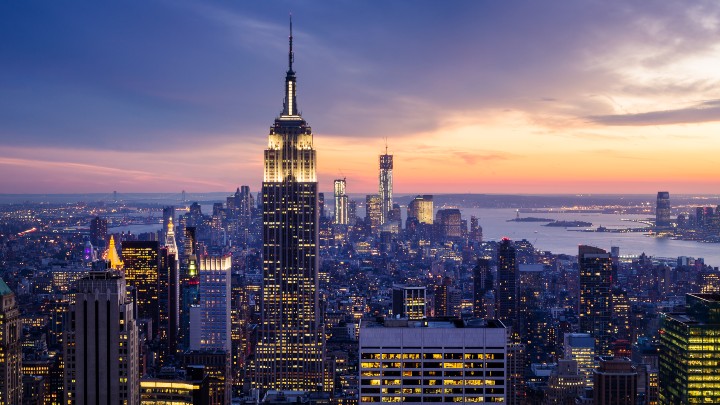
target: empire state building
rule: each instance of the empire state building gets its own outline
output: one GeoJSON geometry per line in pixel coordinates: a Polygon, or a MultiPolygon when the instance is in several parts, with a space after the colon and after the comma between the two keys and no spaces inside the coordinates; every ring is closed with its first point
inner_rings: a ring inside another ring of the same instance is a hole
{"type": "Polygon", "coordinates": [[[296,97],[296,76],[293,70],[292,29],[290,25],[289,67],[285,79],[285,97],[283,110],[270,129],[267,148],[264,152],[264,178],[262,188],[263,222],[263,282],[261,306],[262,315],[259,340],[256,349],[256,365],[254,386],[263,390],[269,389],[315,391],[323,380],[324,342],[318,302],[318,199],[316,169],[316,155],[311,128],[299,114],[296,97]]]}

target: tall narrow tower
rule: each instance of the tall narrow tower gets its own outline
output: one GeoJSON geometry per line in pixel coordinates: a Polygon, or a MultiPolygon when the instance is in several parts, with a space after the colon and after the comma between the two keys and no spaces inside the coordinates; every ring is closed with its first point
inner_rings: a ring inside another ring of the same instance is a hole
{"type": "Polygon", "coordinates": [[[261,389],[304,390],[316,390],[322,382],[324,344],[318,306],[318,199],[316,172],[316,155],[311,128],[298,112],[296,97],[296,76],[293,70],[292,29],[291,23],[290,36],[289,66],[285,81],[285,100],[283,110],[270,129],[268,147],[264,153],[264,178],[262,186],[263,224],[263,280],[260,335],[256,350],[256,373],[254,386],[261,389]]]}
{"type": "Polygon", "coordinates": [[[334,182],[334,204],[335,206],[334,223],[340,225],[348,225],[349,221],[348,216],[348,197],[346,193],[346,179],[344,178],[342,179],[336,179],[334,182]]]}
{"type": "Polygon", "coordinates": [[[20,339],[22,326],[19,316],[19,310],[15,299],[15,295],[10,289],[4,281],[0,278],[0,403],[5,404],[18,405],[22,404],[23,393],[22,376],[22,351],[20,339]]]}
{"type": "Polygon", "coordinates": [[[387,143],[385,149],[385,154],[379,156],[380,171],[379,172],[379,193],[381,201],[381,210],[382,214],[381,219],[381,224],[383,224],[387,221],[389,212],[393,207],[393,155],[388,154],[387,147],[387,143]]]}
{"type": "Polygon", "coordinates": [[[611,355],[611,334],[612,300],[612,263],[610,255],[605,250],[590,246],[580,245],[578,258],[580,290],[579,303],[579,316],[580,332],[591,333],[596,343],[596,355],[611,355]]]}

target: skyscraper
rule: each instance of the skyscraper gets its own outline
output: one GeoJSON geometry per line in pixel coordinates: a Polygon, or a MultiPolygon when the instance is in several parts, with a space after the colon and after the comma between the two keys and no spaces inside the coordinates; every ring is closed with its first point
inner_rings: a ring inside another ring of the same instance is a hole
{"type": "Polygon", "coordinates": [[[20,341],[22,324],[19,318],[19,310],[15,299],[15,295],[12,291],[2,279],[0,279],[0,404],[18,405],[22,404],[23,393],[22,376],[22,353],[20,341]]]}
{"type": "Polygon", "coordinates": [[[489,260],[480,258],[478,260],[473,272],[473,283],[474,287],[473,294],[473,316],[479,318],[484,318],[488,316],[486,296],[493,288],[493,277],[490,268],[490,264],[489,260]]]}
{"type": "Polygon", "coordinates": [[[256,349],[256,373],[254,386],[261,389],[316,390],[323,380],[324,340],[319,314],[318,285],[318,200],[316,169],[316,153],[313,147],[313,136],[311,128],[299,114],[296,97],[296,77],[293,69],[292,28],[290,34],[289,65],[285,80],[285,98],[283,110],[270,129],[268,147],[264,153],[264,178],[262,188],[263,218],[263,280],[260,334],[256,349]]]}
{"type": "Polygon", "coordinates": [[[512,335],[517,337],[518,331],[518,310],[519,294],[518,289],[519,269],[516,260],[516,252],[513,242],[507,238],[503,238],[498,248],[498,263],[496,293],[496,317],[504,323],[508,327],[512,327],[512,335]]]}
{"type": "Polygon", "coordinates": [[[340,225],[348,225],[349,221],[348,216],[348,197],[346,193],[346,179],[344,178],[342,179],[336,179],[334,182],[334,200],[335,208],[334,223],[340,225]]]}
{"type": "Polygon", "coordinates": [[[372,233],[378,233],[382,222],[383,217],[382,210],[382,201],[379,195],[374,194],[372,195],[366,195],[366,216],[365,218],[366,224],[370,229],[372,233]]]}
{"type": "Polygon", "coordinates": [[[717,340],[720,335],[720,294],[686,294],[686,313],[661,313],[660,323],[659,391],[660,405],[697,403],[720,403],[720,372],[717,367],[720,350],[717,340]]]}
{"type": "Polygon", "coordinates": [[[191,322],[190,329],[190,350],[220,349],[230,353],[231,347],[230,325],[231,285],[231,255],[214,257],[210,256],[204,256],[199,259],[200,304],[190,309],[193,319],[193,311],[197,311],[198,322],[191,322]]]}
{"type": "Polygon", "coordinates": [[[138,319],[151,319],[153,328],[160,324],[159,307],[158,279],[160,270],[159,245],[157,241],[122,241],[122,252],[124,267],[125,279],[128,285],[134,286],[136,290],[137,296],[138,319]]]}
{"type": "Polygon", "coordinates": [[[393,155],[389,155],[387,152],[387,146],[386,144],[385,154],[379,156],[379,192],[381,203],[381,224],[384,224],[387,220],[388,214],[393,207],[393,155]]]}
{"type": "Polygon", "coordinates": [[[166,355],[173,355],[176,353],[180,319],[180,296],[179,298],[180,287],[178,250],[175,237],[173,220],[170,218],[166,232],[165,239],[165,247],[160,250],[160,261],[158,277],[158,285],[159,323],[158,328],[161,344],[161,360],[164,361],[166,355]]]}
{"type": "Polygon", "coordinates": [[[638,373],[635,367],[628,358],[624,358],[608,356],[600,356],[599,367],[593,371],[594,377],[594,405],[633,405],[637,404],[637,391],[638,373]]]}
{"type": "Polygon", "coordinates": [[[79,405],[121,403],[132,405],[139,405],[139,360],[138,335],[133,301],[127,293],[125,280],[119,272],[115,271],[92,272],[86,277],[78,281],[78,290],[75,303],[71,306],[64,348],[65,369],[64,378],[65,403],[79,405]]]}
{"type": "Polygon", "coordinates": [[[408,218],[413,217],[417,219],[419,223],[429,224],[433,224],[434,213],[433,200],[433,195],[417,195],[408,205],[408,218]]]}
{"type": "Polygon", "coordinates": [[[107,235],[107,229],[108,223],[107,219],[104,219],[99,217],[95,217],[95,218],[91,220],[90,229],[90,241],[94,247],[104,247],[106,243],[107,235]]]}
{"type": "Polygon", "coordinates": [[[656,228],[668,228],[671,224],[671,214],[670,197],[669,192],[663,191],[657,193],[656,208],[656,228]]]}
{"type": "Polygon", "coordinates": [[[610,255],[605,250],[590,246],[580,245],[578,255],[580,290],[579,304],[580,332],[591,333],[596,343],[596,354],[601,355],[612,354],[611,346],[612,294],[612,263],[610,255]]]}

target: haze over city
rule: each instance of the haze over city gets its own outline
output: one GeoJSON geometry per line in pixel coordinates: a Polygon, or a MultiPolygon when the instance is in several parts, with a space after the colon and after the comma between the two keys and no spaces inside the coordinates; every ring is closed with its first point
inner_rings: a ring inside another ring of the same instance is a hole
{"type": "Polygon", "coordinates": [[[348,177],[348,192],[361,193],[377,189],[376,160],[387,144],[395,159],[395,193],[653,193],[664,188],[676,193],[709,193],[720,187],[719,124],[720,5],[711,1],[619,2],[408,2],[319,3],[305,2],[136,2],[112,5],[85,3],[6,2],[0,5],[0,55],[0,188],[5,193],[43,193],[224,191],[245,183],[258,190],[262,175],[262,151],[267,145],[268,119],[281,112],[286,51],[288,11],[292,12],[295,24],[299,106],[317,138],[319,189],[329,191],[334,178],[348,177]]]}

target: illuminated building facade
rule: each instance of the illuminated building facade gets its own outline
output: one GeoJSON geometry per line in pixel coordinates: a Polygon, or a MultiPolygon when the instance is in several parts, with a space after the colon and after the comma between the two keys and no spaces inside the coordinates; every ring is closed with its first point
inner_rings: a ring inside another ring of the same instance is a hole
{"type": "Polygon", "coordinates": [[[393,285],[392,308],[393,312],[393,316],[398,317],[407,318],[411,320],[416,320],[423,319],[426,315],[426,287],[399,285],[393,285]]]}
{"type": "Polygon", "coordinates": [[[580,245],[578,258],[580,288],[579,307],[579,316],[580,332],[590,333],[596,341],[596,355],[605,355],[612,354],[611,346],[612,318],[612,263],[611,256],[604,250],[595,247],[580,245]]]}
{"type": "Polygon", "coordinates": [[[231,348],[230,316],[231,310],[231,269],[232,263],[230,255],[216,257],[212,256],[202,256],[199,261],[199,293],[200,299],[199,306],[192,307],[191,311],[195,310],[199,312],[199,322],[191,324],[190,350],[221,349],[229,352],[231,348]]]}
{"type": "Polygon", "coordinates": [[[421,321],[386,319],[382,322],[362,321],[359,335],[360,369],[360,402],[455,402],[459,403],[484,402],[506,402],[506,331],[501,322],[493,321],[443,321],[430,319],[421,321]]]}
{"type": "Polygon", "coordinates": [[[256,368],[254,386],[262,390],[274,389],[314,391],[323,383],[324,335],[319,312],[318,279],[318,236],[319,228],[317,179],[316,174],[316,153],[313,147],[313,136],[311,128],[299,114],[296,97],[296,76],[293,70],[292,29],[290,39],[289,66],[285,81],[285,99],[283,111],[270,129],[268,147],[264,153],[264,178],[262,188],[263,222],[263,283],[260,332],[256,350],[256,368]]]}
{"type": "Polygon", "coordinates": [[[178,379],[144,379],[140,381],[140,397],[142,405],[214,405],[219,403],[216,401],[210,401],[208,379],[205,375],[205,371],[203,366],[188,366],[186,372],[186,376],[184,380],[178,379]]]}
{"type": "Polygon", "coordinates": [[[564,359],[569,360],[574,360],[577,364],[579,374],[583,376],[585,387],[589,388],[593,387],[593,376],[592,372],[595,366],[595,340],[589,333],[566,333],[564,336],[564,359]]]}
{"type": "Polygon", "coordinates": [[[22,352],[20,340],[22,325],[19,318],[19,310],[15,299],[15,295],[12,291],[2,279],[0,279],[0,403],[4,404],[17,405],[22,404],[23,395],[22,372],[22,352]]]}
{"type": "Polygon", "coordinates": [[[393,209],[393,155],[389,155],[387,152],[387,145],[386,147],[385,154],[379,156],[379,194],[381,202],[381,224],[384,224],[388,219],[388,213],[393,209]]]}
{"type": "Polygon", "coordinates": [[[76,301],[71,306],[65,335],[64,358],[65,363],[64,378],[65,404],[84,405],[106,403],[117,403],[131,405],[139,405],[139,360],[138,333],[133,301],[127,293],[125,280],[118,271],[104,271],[102,272],[90,272],[88,276],[78,281],[76,301]]]}
{"type": "Polygon", "coordinates": [[[436,224],[440,239],[444,241],[451,240],[461,240],[463,236],[463,226],[460,209],[441,209],[437,211],[436,218],[436,224]]]}
{"type": "Polygon", "coordinates": [[[382,201],[380,196],[376,194],[371,195],[366,195],[366,216],[365,218],[366,224],[370,229],[373,234],[378,233],[382,224],[383,215],[382,214],[382,201]]]}
{"type": "Polygon", "coordinates": [[[190,315],[190,308],[195,305],[199,305],[199,283],[197,267],[196,242],[196,227],[185,227],[184,232],[184,236],[183,253],[180,260],[180,282],[182,286],[182,290],[180,298],[180,323],[179,338],[181,345],[185,348],[189,347],[190,315]]]}
{"type": "Polygon", "coordinates": [[[340,225],[349,225],[348,206],[348,197],[346,193],[346,179],[336,179],[334,182],[334,200],[335,208],[334,219],[334,223],[340,225]]]}
{"type": "Polygon", "coordinates": [[[710,403],[720,403],[720,371],[717,366],[720,358],[720,293],[712,294],[686,294],[686,313],[661,313],[659,371],[659,403],[664,405],[677,404],[710,403]]]}
{"type": "Polygon", "coordinates": [[[419,223],[428,224],[433,224],[434,212],[433,195],[417,195],[408,205],[408,218],[412,217],[417,219],[419,223]]]}
{"type": "Polygon", "coordinates": [[[159,244],[157,241],[122,241],[122,254],[123,258],[125,279],[128,285],[134,286],[136,290],[137,296],[138,319],[151,319],[154,326],[159,325],[158,278],[160,269],[159,244]]]}
{"type": "Polygon", "coordinates": [[[157,326],[160,340],[160,362],[163,363],[167,357],[176,354],[180,320],[180,297],[179,258],[174,229],[173,220],[170,216],[165,234],[165,247],[160,250],[160,260],[158,278],[159,325],[157,326]]]}

